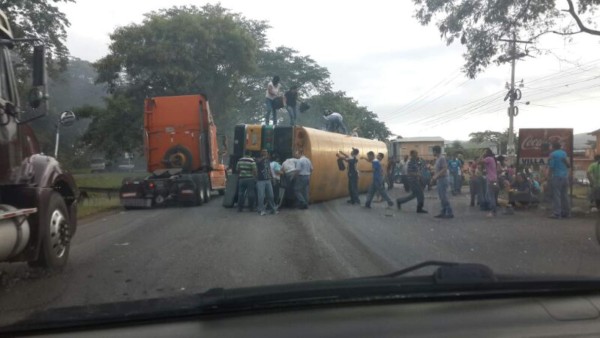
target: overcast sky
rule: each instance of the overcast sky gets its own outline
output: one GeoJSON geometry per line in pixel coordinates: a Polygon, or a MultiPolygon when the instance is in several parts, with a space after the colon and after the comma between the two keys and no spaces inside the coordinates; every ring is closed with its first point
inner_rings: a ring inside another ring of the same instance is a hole
{"type": "MultiPolygon", "coordinates": [[[[413,17],[414,7],[411,1],[372,0],[367,2],[308,0],[292,2],[233,0],[222,0],[221,5],[252,19],[268,20],[272,28],[267,32],[271,47],[285,45],[313,58],[321,65],[328,68],[336,90],[342,90],[373,111],[386,123],[392,132],[403,137],[418,136],[441,136],[447,139],[467,139],[470,132],[489,129],[499,131],[508,128],[507,103],[502,100],[506,92],[505,85],[510,79],[510,65],[493,66],[475,80],[468,80],[461,72],[463,48],[459,45],[446,46],[435,27],[421,27],[413,17]]],[[[516,79],[524,81],[523,97],[519,104],[520,112],[515,121],[515,128],[573,128],[576,134],[600,129],[600,37],[581,34],[568,44],[560,37],[549,36],[542,41],[541,47],[550,51],[545,55],[517,62],[516,79]]],[[[161,8],[190,4],[201,6],[210,2],[202,1],[176,1],[79,0],[74,4],[60,5],[71,23],[68,33],[67,45],[72,55],[90,61],[95,61],[108,53],[109,35],[116,27],[141,22],[144,13],[161,8]]]]}

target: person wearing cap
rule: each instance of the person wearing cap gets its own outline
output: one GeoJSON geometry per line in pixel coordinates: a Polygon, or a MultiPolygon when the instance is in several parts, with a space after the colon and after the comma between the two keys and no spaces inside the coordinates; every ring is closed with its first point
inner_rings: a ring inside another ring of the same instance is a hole
{"type": "Polygon", "coordinates": [[[330,132],[336,132],[344,134],[347,134],[347,129],[343,122],[343,118],[341,114],[336,112],[333,112],[327,108],[324,112],[323,116],[325,120],[326,130],[330,132]]]}

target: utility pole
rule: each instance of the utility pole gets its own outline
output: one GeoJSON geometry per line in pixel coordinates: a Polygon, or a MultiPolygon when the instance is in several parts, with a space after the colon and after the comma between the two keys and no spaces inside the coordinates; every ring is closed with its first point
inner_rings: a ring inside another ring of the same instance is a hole
{"type": "MultiPolygon", "coordinates": [[[[514,134],[514,128],[515,106],[514,104],[515,100],[515,95],[511,93],[510,97],[509,108],[508,112],[509,118],[509,133],[508,138],[507,151],[508,159],[510,164],[514,164],[515,153],[514,134]]],[[[515,79],[516,57],[516,35],[513,31],[513,35],[511,51],[511,79],[510,92],[513,93],[515,92],[515,79]]]]}
{"type": "Polygon", "coordinates": [[[509,122],[509,127],[507,147],[508,164],[516,164],[514,163],[516,156],[515,148],[514,125],[514,119],[518,114],[519,111],[517,105],[516,107],[514,102],[521,99],[521,90],[515,87],[515,78],[516,60],[524,55],[517,55],[516,43],[531,43],[528,41],[521,41],[516,39],[516,32],[513,32],[512,39],[508,40],[504,39],[499,40],[511,43],[509,60],[511,61],[511,81],[509,91],[505,97],[505,101],[509,98],[509,106],[508,110],[509,122]]]}

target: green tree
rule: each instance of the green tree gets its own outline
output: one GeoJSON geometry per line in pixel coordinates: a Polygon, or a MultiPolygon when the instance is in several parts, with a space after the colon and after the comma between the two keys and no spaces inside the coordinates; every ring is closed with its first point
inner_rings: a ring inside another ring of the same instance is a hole
{"type": "Polygon", "coordinates": [[[238,103],[240,94],[244,92],[246,79],[255,73],[259,49],[264,42],[264,31],[267,26],[263,22],[249,20],[218,5],[207,5],[201,8],[193,6],[165,9],[146,14],[142,24],[133,24],[118,28],[111,35],[110,54],[98,61],[96,65],[99,73],[98,82],[106,82],[110,92],[124,95],[132,99],[138,107],[130,112],[141,117],[144,97],[190,94],[201,92],[207,94],[218,126],[225,126],[235,112],[232,108],[238,103]]]}
{"type": "MultiPolygon", "coordinates": [[[[499,39],[511,39],[515,37],[520,40],[531,41],[535,49],[535,45],[541,36],[551,33],[566,36],[582,33],[600,35],[600,31],[592,19],[594,14],[600,5],[600,0],[580,0],[576,3],[572,0],[458,0],[413,0],[417,8],[415,16],[422,25],[429,25],[434,19],[442,37],[448,45],[457,40],[466,47],[464,71],[469,78],[474,78],[493,62],[502,63],[510,61],[511,57],[506,56],[507,44],[499,39]]],[[[529,48],[519,52],[516,56],[524,56],[531,52],[529,48]]]]}
{"type": "MultiPolygon", "coordinates": [[[[32,121],[30,124],[34,130],[42,151],[48,154],[54,154],[56,124],[62,112],[68,110],[74,110],[77,106],[88,105],[99,107],[105,106],[102,97],[106,95],[105,87],[94,83],[97,74],[91,63],[77,58],[70,58],[67,69],[48,81],[49,109],[46,117],[32,121]]],[[[61,128],[61,134],[59,150],[59,156],[62,163],[71,168],[71,160],[81,159],[82,155],[80,149],[74,146],[79,143],[79,138],[84,134],[90,121],[89,119],[78,119],[72,126],[61,128]]],[[[33,116],[29,113],[27,117],[33,116]]]]}
{"type": "MultiPolygon", "coordinates": [[[[111,35],[110,53],[96,63],[99,83],[106,83],[108,90],[116,96],[116,101],[127,100],[127,109],[120,109],[118,114],[110,111],[113,99],[107,99],[107,109],[81,109],[82,114],[93,118],[90,127],[84,138],[90,147],[117,153],[112,147],[125,147],[121,151],[139,150],[142,142],[140,134],[133,128],[129,130],[112,129],[121,119],[142,125],[143,99],[150,96],[178,95],[202,92],[207,94],[216,123],[222,132],[228,133],[236,123],[255,123],[261,121],[265,113],[264,100],[266,85],[274,75],[279,75],[282,80],[282,89],[286,90],[292,85],[299,85],[301,100],[318,103],[324,100],[334,100],[321,106],[336,107],[346,114],[348,124],[361,127],[363,136],[385,139],[390,133],[384,124],[376,120],[376,115],[341,93],[331,93],[331,83],[328,70],[320,66],[310,57],[301,55],[295,50],[284,46],[269,50],[266,44],[265,32],[269,27],[266,22],[247,19],[218,5],[207,5],[201,8],[193,7],[175,7],[147,14],[141,24],[133,24],[119,28],[111,35]],[[120,142],[108,142],[102,138],[113,134],[117,130],[131,135],[120,142]]],[[[317,116],[312,125],[321,127],[322,119],[318,105],[303,117],[317,116]]]]}
{"type": "MultiPolygon", "coordinates": [[[[74,0],[0,0],[0,8],[7,16],[12,27],[13,33],[16,38],[39,38],[47,49],[47,60],[50,66],[49,69],[51,75],[55,75],[66,68],[68,61],[69,52],[65,42],[67,36],[66,29],[70,24],[65,14],[60,11],[56,4],[74,2],[74,0]]],[[[21,85],[29,75],[29,64],[23,60],[30,60],[32,53],[31,43],[17,43],[16,47],[20,57],[17,63],[17,72],[21,85]]]]}
{"type": "MultiPolygon", "coordinates": [[[[506,154],[507,150],[509,130],[508,129],[503,132],[499,132],[487,130],[482,132],[474,132],[469,134],[470,141],[474,143],[493,143],[496,147],[495,151],[502,154],[506,154]]],[[[519,137],[515,136],[515,145],[518,145],[518,138],[519,137]]]]}
{"type": "Polygon", "coordinates": [[[324,125],[324,121],[322,113],[325,109],[329,109],[341,113],[347,128],[351,130],[356,128],[360,137],[383,140],[387,140],[391,134],[385,123],[377,120],[377,115],[363,106],[359,106],[358,102],[341,91],[327,92],[313,96],[307,101],[312,108],[301,116],[302,124],[314,128],[321,129],[324,125]]]}
{"type": "Polygon", "coordinates": [[[132,152],[141,149],[142,138],[143,114],[139,114],[139,105],[129,97],[121,94],[117,94],[105,99],[106,108],[88,105],[77,108],[76,113],[80,119],[87,118],[91,119],[87,130],[82,137],[80,146],[93,152],[102,152],[108,160],[115,160],[121,156],[124,152],[132,152]]]}

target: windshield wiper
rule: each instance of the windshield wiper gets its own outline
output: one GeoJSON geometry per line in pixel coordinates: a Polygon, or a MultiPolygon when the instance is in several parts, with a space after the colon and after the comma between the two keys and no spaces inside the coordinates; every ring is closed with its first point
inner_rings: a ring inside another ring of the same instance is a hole
{"type": "Polygon", "coordinates": [[[200,294],[167,298],[130,301],[110,304],[90,305],[44,311],[39,312],[11,327],[1,328],[0,332],[16,330],[28,330],[35,328],[62,327],[175,317],[249,312],[261,310],[310,307],[311,306],[337,306],[343,304],[364,304],[376,302],[405,302],[431,300],[449,300],[503,297],[587,294],[600,292],[600,282],[598,278],[576,276],[571,277],[495,275],[489,267],[481,264],[434,261],[426,261],[385,275],[329,281],[318,281],[279,285],[227,289],[221,288],[214,288],[200,294]],[[405,275],[428,267],[437,267],[433,273],[413,276],[405,275]]]}
{"type": "Polygon", "coordinates": [[[493,271],[487,266],[482,264],[449,262],[441,261],[427,261],[396,271],[392,273],[370,278],[394,278],[404,276],[409,273],[429,267],[437,267],[432,276],[436,284],[452,284],[475,283],[485,283],[496,282],[497,279],[493,271]]]}

